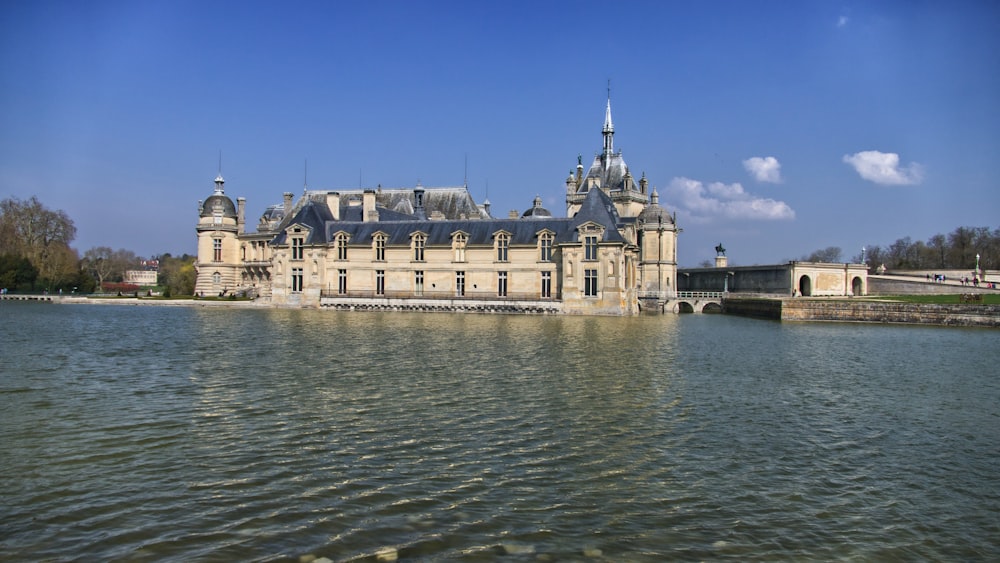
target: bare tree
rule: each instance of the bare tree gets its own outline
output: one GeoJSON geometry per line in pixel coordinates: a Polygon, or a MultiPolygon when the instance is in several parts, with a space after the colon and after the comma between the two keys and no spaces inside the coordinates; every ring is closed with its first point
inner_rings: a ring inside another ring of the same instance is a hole
{"type": "Polygon", "coordinates": [[[842,262],[842,251],[841,247],[831,246],[824,249],[817,250],[802,258],[803,261],[811,262],[834,263],[842,262]]]}

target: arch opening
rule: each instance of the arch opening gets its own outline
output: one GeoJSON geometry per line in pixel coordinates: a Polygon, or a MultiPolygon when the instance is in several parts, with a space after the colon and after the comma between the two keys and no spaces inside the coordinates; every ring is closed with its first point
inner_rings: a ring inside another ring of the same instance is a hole
{"type": "Polygon", "coordinates": [[[799,294],[803,296],[811,296],[812,291],[811,286],[811,280],[808,275],[804,275],[800,277],[798,285],[799,294]]]}

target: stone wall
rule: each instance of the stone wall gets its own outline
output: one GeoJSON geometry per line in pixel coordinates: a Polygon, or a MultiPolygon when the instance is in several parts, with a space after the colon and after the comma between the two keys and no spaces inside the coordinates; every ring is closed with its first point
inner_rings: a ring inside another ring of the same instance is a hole
{"type": "Polygon", "coordinates": [[[729,298],[724,300],[723,309],[726,314],[776,319],[784,321],[823,321],[922,324],[950,326],[989,327],[1000,328],[1000,305],[957,304],[941,305],[837,299],[811,299],[799,298],[777,299],[755,299],[729,298]]]}

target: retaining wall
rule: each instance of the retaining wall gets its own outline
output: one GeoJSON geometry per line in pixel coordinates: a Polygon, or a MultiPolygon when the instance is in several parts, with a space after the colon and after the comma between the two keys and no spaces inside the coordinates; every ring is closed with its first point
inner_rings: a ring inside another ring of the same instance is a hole
{"type": "Polygon", "coordinates": [[[723,308],[725,313],[786,321],[828,321],[882,323],[922,324],[948,326],[989,327],[1000,328],[1000,305],[956,304],[941,305],[837,299],[809,299],[805,298],[771,299],[724,299],[723,308]]]}

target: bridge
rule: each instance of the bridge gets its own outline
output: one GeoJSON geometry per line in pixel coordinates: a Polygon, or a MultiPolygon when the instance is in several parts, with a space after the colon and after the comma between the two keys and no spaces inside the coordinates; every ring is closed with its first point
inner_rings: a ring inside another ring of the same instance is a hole
{"type": "Polygon", "coordinates": [[[675,313],[722,313],[722,301],[727,292],[704,291],[657,292],[651,291],[639,293],[640,307],[646,312],[675,313]]]}

